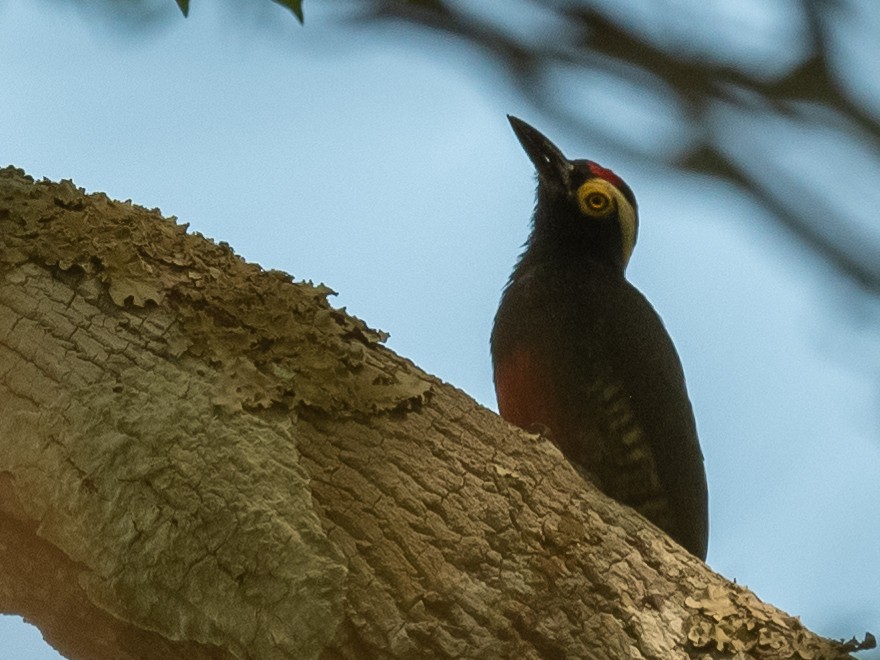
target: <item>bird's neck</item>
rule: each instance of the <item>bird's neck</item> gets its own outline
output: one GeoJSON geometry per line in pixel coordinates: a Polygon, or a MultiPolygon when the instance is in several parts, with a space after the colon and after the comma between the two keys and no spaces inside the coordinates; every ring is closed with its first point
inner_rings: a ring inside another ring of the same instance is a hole
{"type": "Polygon", "coordinates": [[[570,205],[555,198],[543,198],[539,197],[532,223],[532,231],[526,243],[520,262],[528,265],[545,263],[558,265],[566,270],[584,268],[617,273],[622,277],[626,268],[619,226],[615,220],[609,222],[586,219],[575,211],[570,205]]]}
{"type": "Polygon", "coordinates": [[[581,237],[571,237],[571,240],[561,240],[556,236],[546,236],[536,230],[529,238],[511,277],[512,281],[528,273],[532,275],[551,277],[555,279],[598,277],[605,279],[624,279],[625,275],[623,263],[620,259],[614,259],[602,245],[598,247],[581,237]]]}

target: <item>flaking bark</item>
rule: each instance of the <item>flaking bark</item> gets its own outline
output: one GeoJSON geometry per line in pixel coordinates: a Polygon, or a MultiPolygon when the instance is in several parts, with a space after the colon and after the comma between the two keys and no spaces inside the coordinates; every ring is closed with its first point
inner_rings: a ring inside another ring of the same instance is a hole
{"type": "Polygon", "coordinates": [[[51,645],[70,658],[528,658],[847,657],[848,646],[817,637],[792,618],[710,571],[632,511],[605,498],[580,478],[548,440],[519,432],[465,395],[382,347],[382,335],[327,303],[328,290],[261,269],[156,212],[83,192],[69,183],[37,182],[9,167],[0,179],[0,611],[20,614],[41,628],[51,645]]]}

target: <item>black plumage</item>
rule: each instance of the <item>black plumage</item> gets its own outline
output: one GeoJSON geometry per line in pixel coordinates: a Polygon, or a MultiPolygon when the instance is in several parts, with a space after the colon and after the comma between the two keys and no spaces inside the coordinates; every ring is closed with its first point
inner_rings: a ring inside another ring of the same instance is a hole
{"type": "Polygon", "coordinates": [[[692,409],[688,398],[680,360],[659,316],[641,293],[627,281],[624,274],[637,232],[637,209],[633,193],[618,176],[590,161],[568,161],[550,141],[526,123],[511,117],[511,123],[538,171],[538,197],[531,235],[505,289],[492,332],[491,347],[500,412],[510,421],[529,430],[542,430],[559,445],[565,456],[610,496],[638,510],[696,556],[705,559],[708,533],[706,480],[692,409]]]}

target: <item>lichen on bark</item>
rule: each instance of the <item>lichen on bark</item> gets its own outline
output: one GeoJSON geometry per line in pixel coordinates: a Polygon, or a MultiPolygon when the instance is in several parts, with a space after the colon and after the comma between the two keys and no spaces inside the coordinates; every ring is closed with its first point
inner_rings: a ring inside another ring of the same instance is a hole
{"type": "Polygon", "coordinates": [[[797,622],[716,575],[634,512],[607,499],[577,474],[547,439],[518,432],[458,390],[433,378],[382,346],[383,335],[327,303],[330,291],[251,264],[157,212],[84,192],[69,183],[37,182],[9,167],[0,174],[0,560],[13,568],[0,575],[0,610],[25,614],[64,653],[81,658],[273,658],[466,657],[569,658],[782,657],[845,657],[850,647],[816,637],[797,622]]]}

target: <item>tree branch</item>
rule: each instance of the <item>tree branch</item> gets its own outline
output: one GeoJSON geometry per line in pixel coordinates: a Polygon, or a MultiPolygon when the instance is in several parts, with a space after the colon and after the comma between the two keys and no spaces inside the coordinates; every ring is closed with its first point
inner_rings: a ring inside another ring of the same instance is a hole
{"type": "Polygon", "coordinates": [[[742,652],[754,657],[843,657],[856,647],[818,638],[794,619],[710,571],[634,512],[604,497],[579,477],[548,440],[521,433],[466,396],[382,347],[382,335],[327,304],[328,291],[258,267],[153,211],[78,190],[70,183],[34,182],[20,170],[0,170],[0,555],[0,611],[21,614],[41,628],[49,641],[70,658],[141,658],[616,657],[641,658],[718,657],[742,652]]]}

